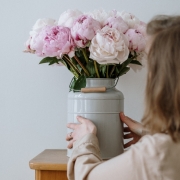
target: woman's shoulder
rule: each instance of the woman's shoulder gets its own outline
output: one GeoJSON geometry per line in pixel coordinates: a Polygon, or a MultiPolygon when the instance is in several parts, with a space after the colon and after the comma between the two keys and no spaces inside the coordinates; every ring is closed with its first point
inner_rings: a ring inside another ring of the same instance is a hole
{"type": "Polygon", "coordinates": [[[130,157],[132,163],[137,164],[137,166],[135,166],[136,170],[140,174],[137,179],[177,179],[179,178],[180,163],[180,158],[179,154],[180,150],[180,142],[176,143],[173,141],[169,135],[165,134],[157,133],[159,134],[150,135],[146,135],[139,140],[139,142],[131,146],[131,148],[127,151],[125,155],[126,157],[130,157]],[[145,171],[145,177],[141,178],[141,176],[145,171]]]}
{"type": "Polygon", "coordinates": [[[144,144],[146,144],[150,146],[157,147],[157,146],[163,148],[163,147],[167,147],[169,145],[174,146],[178,146],[180,145],[180,141],[178,142],[174,142],[171,137],[170,135],[162,133],[157,133],[153,135],[146,135],[141,138],[139,142],[139,143],[144,144]]]}
{"type": "Polygon", "coordinates": [[[159,148],[157,149],[161,148],[161,150],[170,146],[172,147],[173,146],[180,146],[180,142],[174,142],[170,136],[170,135],[162,133],[157,133],[153,135],[146,135],[141,138],[137,144],[137,145],[147,147],[145,146],[156,148],[154,149],[159,148]]]}
{"type": "Polygon", "coordinates": [[[153,158],[161,158],[161,160],[167,156],[170,157],[168,158],[174,157],[179,154],[180,150],[180,141],[178,142],[174,142],[170,136],[171,135],[160,133],[156,133],[158,134],[150,135],[146,135],[141,138],[138,143],[137,142],[134,146],[130,147],[135,150],[141,151],[142,155],[144,153],[146,157],[153,158]]]}

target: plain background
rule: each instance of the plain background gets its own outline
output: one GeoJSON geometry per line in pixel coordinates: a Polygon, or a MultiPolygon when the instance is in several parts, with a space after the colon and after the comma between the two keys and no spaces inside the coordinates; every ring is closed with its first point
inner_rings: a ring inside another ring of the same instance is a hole
{"type": "MultiPolygon", "coordinates": [[[[31,28],[38,18],[50,17],[58,20],[60,14],[68,9],[78,9],[82,11],[91,11],[95,9],[103,8],[107,10],[115,9],[119,11],[125,10],[134,14],[144,22],[148,22],[154,15],[161,14],[167,14],[176,15],[180,13],[180,0],[138,0],[134,1],[130,0],[99,0],[95,1],[81,0],[29,0],[1,0],[0,17],[0,80],[0,180],[34,180],[34,171],[30,170],[28,161],[45,149],[62,149],[66,148],[66,143],[65,139],[66,133],[66,122],[67,100],[68,88],[72,75],[63,67],[43,65],[37,65],[41,58],[34,55],[23,53],[24,43],[27,39],[31,28]]],[[[120,78],[117,88],[124,93],[125,99],[125,113],[132,118],[140,121],[143,113],[144,90],[146,79],[146,67],[136,72],[132,71],[120,78]]]]}

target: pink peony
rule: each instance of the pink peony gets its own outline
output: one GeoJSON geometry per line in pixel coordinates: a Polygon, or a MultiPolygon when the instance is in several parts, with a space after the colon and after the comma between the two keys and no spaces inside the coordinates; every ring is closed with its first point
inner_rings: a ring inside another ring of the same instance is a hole
{"type": "Polygon", "coordinates": [[[129,27],[120,16],[118,17],[114,16],[116,17],[109,17],[106,22],[105,25],[109,26],[110,28],[114,28],[123,33],[125,33],[129,28],[129,27]]]}
{"type": "Polygon", "coordinates": [[[146,23],[145,23],[141,21],[140,20],[140,24],[135,25],[135,27],[133,27],[145,37],[147,36],[146,31],[146,23]]]}
{"type": "Polygon", "coordinates": [[[129,29],[125,34],[125,35],[127,38],[129,42],[129,49],[132,51],[142,52],[145,48],[146,42],[145,37],[136,29],[129,29]]]}
{"type": "Polygon", "coordinates": [[[32,29],[29,34],[30,34],[30,36],[28,40],[26,41],[25,46],[26,47],[25,52],[27,52],[34,53],[34,49],[32,47],[32,43],[34,42],[34,38],[39,34],[37,33],[40,33],[44,27],[49,26],[54,26],[56,25],[56,21],[53,19],[47,18],[43,18],[45,19],[38,19],[34,25],[33,25],[32,29]]]}
{"type": "Polygon", "coordinates": [[[73,27],[71,29],[71,33],[77,46],[82,48],[86,46],[89,41],[94,37],[97,31],[97,30],[101,29],[101,26],[99,22],[95,20],[91,17],[86,15],[82,15],[75,21],[73,27]]]}
{"type": "Polygon", "coordinates": [[[52,27],[46,26],[33,40],[32,44],[31,42],[32,49],[34,49],[36,54],[40,56],[47,57],[55,57],[60,58],[64,55],[62,54],[67,54],[71,56],[71,58],[74,54],[74,44],[73,40],[71,36],[70,29],[66,27],[58,26],[54,26],[52,27]]]}

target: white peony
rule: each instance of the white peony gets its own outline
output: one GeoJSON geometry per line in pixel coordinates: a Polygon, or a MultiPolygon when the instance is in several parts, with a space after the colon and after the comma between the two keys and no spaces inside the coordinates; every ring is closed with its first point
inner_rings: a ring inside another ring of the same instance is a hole
{"type": "Polygon", "coordinates": [[[106,21],[109,17],[113,17],[114,16],[114,12],[112,11],[110,11],[108,12],[102,9],[98,10],[95,10],[92,12],[85,13],[85,14],[90,16],[94,19],[100,22],[101,26],[104,26],[106,21]]]}
{"type": "Polygon", "coordinates": [[[111,28],[107,26],[106,26],[97,32],[96,36],[92,39],[91,44],[89,48],[90,52],[90,58],[97,61],[100,64],[113,64],[111,63],[118,64],[123,62],[128,59],[129,51],[128,46],[129,44],[126,38],[123,33],[121,33],[116,29],[111,28]]]}
{"type": "Polygon", "coordinates": [[[140,24],[140,20],[132,14],[124,11],[121,13],[121,16],[123,19],[128,25],[130,29],[134,28],[136,24],[137,25],[140,24]]]}
{"type": "Polygon", "coordinates": [[[53,19],[47,18],[43,18],[45,19],[38,19],[32,28],[31,32],[30,30],[30,35],[31,37],[36,35],[46,26],[52,26],[56,25],[56,21],[53,19]]]}
{"type": "Polygon", "coordinates": [[[79,16],[83,14],[81,11],[77,10],[68,10],[66,11],[60,15],[59,22],[58,20],[58,25],[59,25],[71,28],[74,22],[79,16]]]}
{"type": "Polygon", "coordinates": [[[32,38],[30,36],[27,41],[25,43],[25,48],[24,52],[35,53],[35,51],[31,48],[32,44],[32,38]]]}

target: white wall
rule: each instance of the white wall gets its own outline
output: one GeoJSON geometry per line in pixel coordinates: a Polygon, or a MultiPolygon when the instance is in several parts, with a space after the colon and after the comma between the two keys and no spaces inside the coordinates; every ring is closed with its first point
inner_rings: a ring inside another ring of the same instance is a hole
{"type": "MultiPolygon", "coordinates": [[[[103,8],[107,10],[117,9],[118,11],[125,10],[133,13],[142,20],[146,22],[150,20],[155,14],[178,14],[180,11],[180,0],[138,0],[134,1],[130,0],[99,0],[95,1],[85,0],[31,0],[1,0],[0,17],[0,96],[0,180],[34,180],[34,171],[29,169],[28,163],[30,159],[45,149],[58,149],[66,147],[65,137],[66,133],[66,113],[68,86],[72,76],[64,67],[50,67],[46,65],[38,65],[40,59],[34,55],[23,53],[24,43],[28,37],[29,30],[38,18],[49,17],[57,19],[62,12],[68,9],[73,9],[77,8],[82,11],[90,11],[94,9],[103,8]]],[[[145,83],[146,72],[145,67],[143,70],[136,73],[132,71],[120,79],[117,87],[125,94],[125,113],[136,120],[140,120],[143,112],[143,95],[145,83]]]]}

